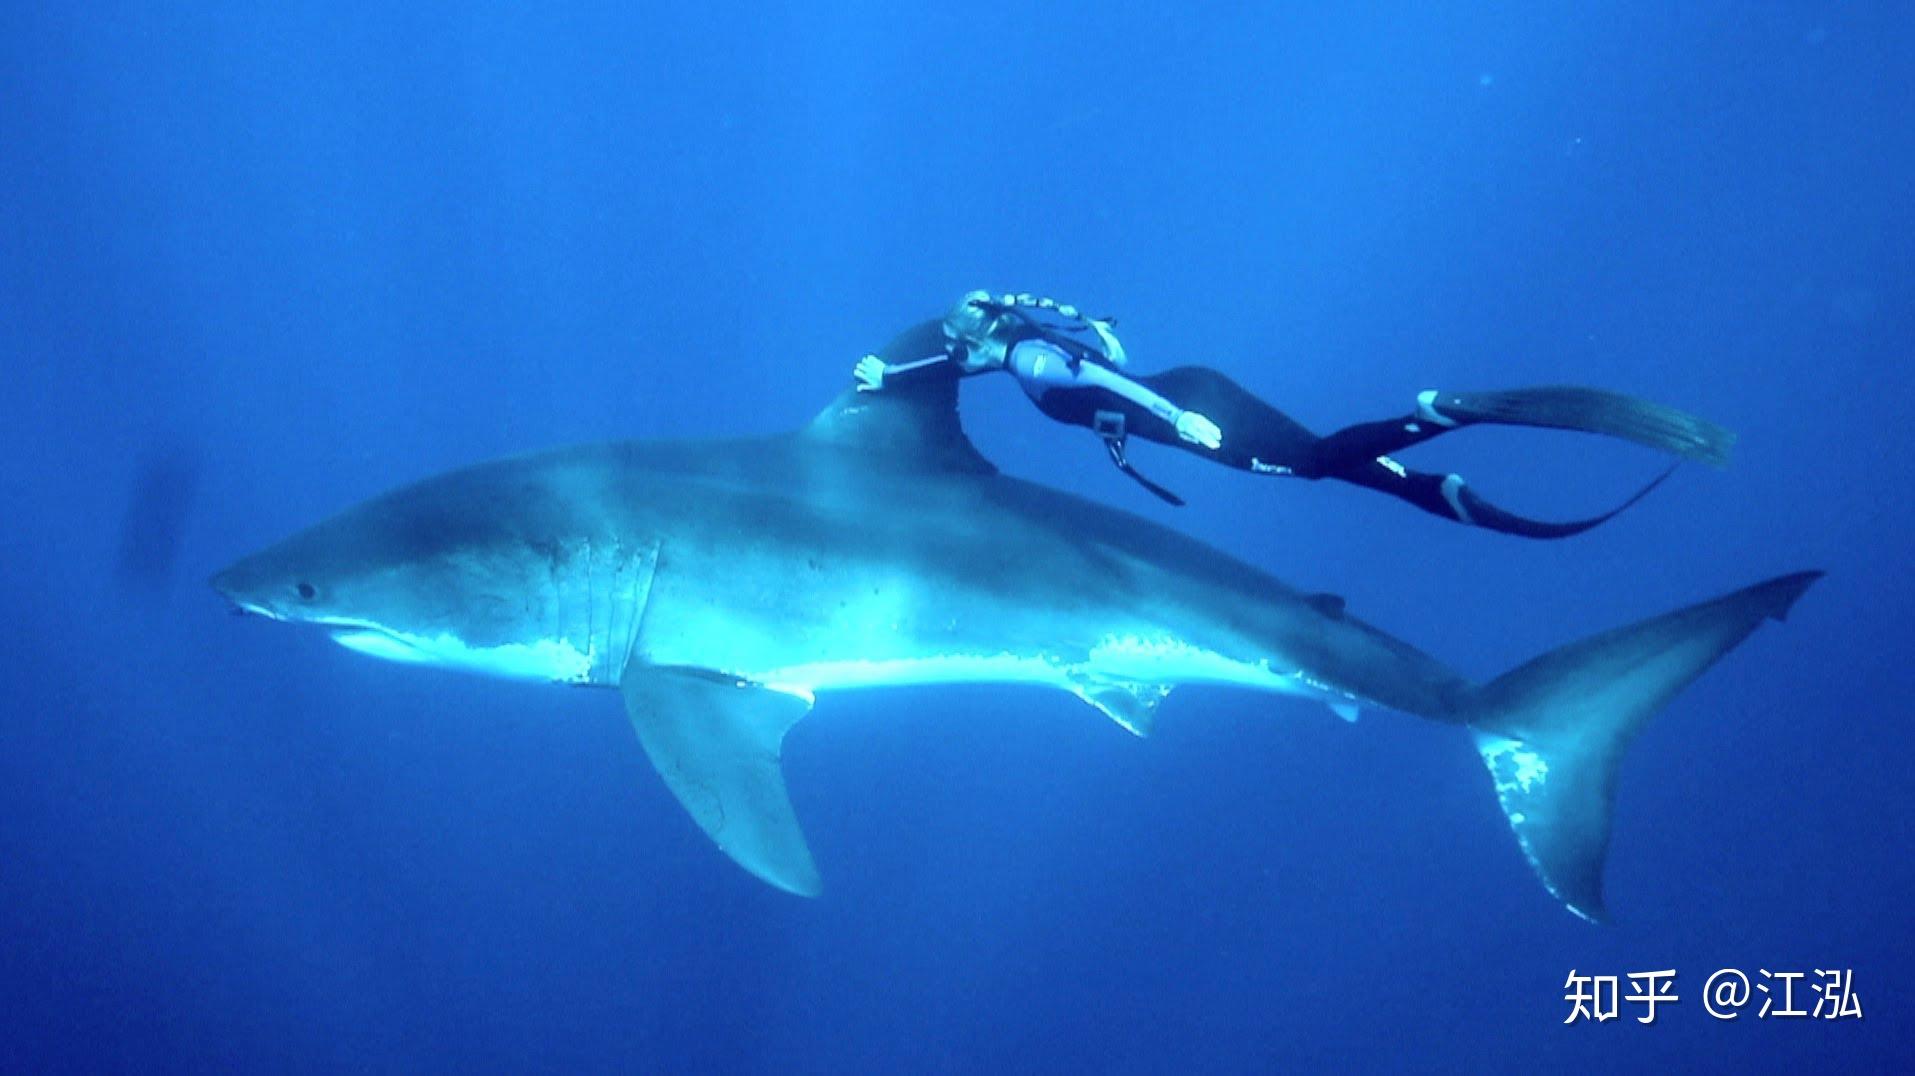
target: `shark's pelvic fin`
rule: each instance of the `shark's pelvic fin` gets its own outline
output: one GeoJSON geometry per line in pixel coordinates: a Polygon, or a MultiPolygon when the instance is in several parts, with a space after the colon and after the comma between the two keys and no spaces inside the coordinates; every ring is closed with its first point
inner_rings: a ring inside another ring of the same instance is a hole
{"type": "Polygon", "coordinates": [[[1086,675],[1072,675],[1071,682],[1074,693],[1122,727],[1139,737],[1148,736],[1153,729],[1157,709],[1172,690],[1173,685],[1106,678],[1086,675]]]}
{"type": "Polygon", "coordinates": [[[1601,874],[1610,832],[1614,788],[1622,752],[1648,717],[1768,618],[1782,619],[1795,601],[1823,573],[1802,571],[1559,648],[1516,669],[1481,688],[1468,716],[1501,804],[1524,851],[1546,888],[1572,910],[1592,922],[1606,920],[1601,874]]]}
{"type": "Polygon", "coordinates": [[[809,700],[793,695],[685,670],[633,665],[627,669],[620,685],[629,718],[644,749],[669,788],[721,850],[753,874],[782,889],[804,896],[818,896],[822,885],[787,794],[781,770],[781,745],[787,730],[810,710],[809,700]]]}

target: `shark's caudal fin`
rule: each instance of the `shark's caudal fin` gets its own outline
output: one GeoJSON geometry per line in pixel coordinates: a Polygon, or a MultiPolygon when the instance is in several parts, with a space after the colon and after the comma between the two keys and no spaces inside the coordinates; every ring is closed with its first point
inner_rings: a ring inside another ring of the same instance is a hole
{"type": "Polygon", "coordinates": [[[1782,619],[1795,601],[1823,573],[1802,571],[1559,648],[1516,669],[1482,687],[1468,715],[1499,800],[1524,851],[1546,888],[1578,915],[1597,922],[1606,920],[1602,891],[1602,871],[1610,830],[1614,786],[1623,750],[1648,717],[1768,618],[1782,619]]]}

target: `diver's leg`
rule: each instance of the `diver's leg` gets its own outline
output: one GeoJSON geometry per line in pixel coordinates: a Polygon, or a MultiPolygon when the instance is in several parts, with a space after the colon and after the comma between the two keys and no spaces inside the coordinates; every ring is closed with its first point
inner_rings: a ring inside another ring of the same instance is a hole
{"type": "MultiPolygon", "coordinates": [[[[1380,489],[1392,486],[1389,469],[1376,461],[1467,423],[1430,410],[1425,402],[1438,395],[1430,391],[1419,397],[1419,410],[1405,417],[1353,425],[1321,437],[1216,371],[1192,365],[1137,379],[1179,406],[1204,413],[1219,425],[1224,436],[1221,450],[1211,451],[1188,445],[1181,446],[1245,470],[1309,478],[1346,477],[1346,472],[1372,474],[1380,489]]],[[[1171,430],[1134,423],[1132,432],[1158,442],[1176,444],[1171,430]]]]}
{"type": "Polygon", "coordinates": [[[1462,425],[1457,421],[1424,415],[1420,411],[1405,417],[1350,425],[1320,438],[1315,447],[1319,468],[1327,473],[1358,469],[1371,462],[1429,440],[1462,425]]]}
{"type": "Polygon", "coordinates": [[[1215,451],[1180,443],[1170,425],[1132,414],[1130,432],[1147,439],[1186,448],[1239,468],[1258,472],[1315,478],[1361,468],[1374,461],[1481,419],[1451,415],[1434,409],[1439,394],[1431,390],[1418,396],[1418,410],[1404,417],[1357,424],[1320,437],[1214,369],[1188,365],[1136,380],[1181,408],[1204,413],[1222,429],[1222,447],[1215,451]]]}
{"type": "MultiPolygon", "coordinates": [[[[1566,522],[1538,521],[1506,511],[1478,496],[1459,476],[1410,471],[1388,456],[1467,424],[1488,423],[1555,426],[1623,436],[1673,451],[1680,438],[1635,436],[1625,430],[1647,431],[1656,423],[1629,419],[1682,414],[1645,402],[1592,390],[1520,390],[1510,393],[1446,394],[1429,391],[1419,394],[1416,412],[1402,418],[1360,424],[1320,437],[1216,371],[1201,367],[1181,367],[1138,380],[1179,406],[1207,414],[1223,429],[1222,448],[1213,451],[1180,440],[1169,424],[1142,414],[1128,415],[1131,433],[1258,473],[1339,479],[1389,494],[1444,518],[1494,531],[1534,538],[1562,538],[1587,531],[1634,504],[1668,476],[1666,471],[1614,509],[1594,517],[1566,522]]],[[[1659,428],[1673,433],[1684,427],[1680,422],[1664,422],[1659,428]]],[[[1691,442],[1698,445],[1721,442],[1702,435],[1691,442]]]]}
{"type": "Polygon", "coordinates": [[[1492,420],[1456,405],[1462,395],[1425,390],[1418,394],[1415,411],[1403,417],[1351,425],[1322,437],[1317,446],[1319,466],[1328,472],[1361,468],[1370,462],[1427,441],[1458,428],[1492,420]]]}
{"type": "Polygon", "coordinates": [[[1166,423],[1150,423],[1132,415],[1130,432],[1157,442],[1181,447],[1238,468],[1264,474],[1288,475],[1305,478],[1348,477],[1346,473],[1370,475],[1376,488],[1395,493],[1400,485],[1378,459],[1457,427],[1454,421],[1427,422],[1418,415],[1357,425],[1321,437],[1215,370],[1189,365],[1137,380],[1179,406],[1207,414],[1222,430],[1222,447],[1215,451],[1180,442],[1166,423]]]}

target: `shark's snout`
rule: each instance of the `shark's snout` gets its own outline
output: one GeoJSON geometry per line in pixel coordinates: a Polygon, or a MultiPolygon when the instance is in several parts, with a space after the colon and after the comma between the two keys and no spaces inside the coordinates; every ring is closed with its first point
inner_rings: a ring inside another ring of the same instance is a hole
{"type": "Polygon", "coordinates": [[[225,599],[234,615],[256,615],[278,620],[284,617],[271,606],[255,573],[246,571],[247,561],[240,561],[210,576],[208,580],[209,586],[225,599]]]}
{"type": "Polygon", "coordinates": [[[208,577],[208,585],[231,605],[242,611],[246,611],[249,604],[256,604],[256,600],[250,592],[258,588],[249,585],[245,576],[240,570],[241,565],[236,563],[208,577]]]}

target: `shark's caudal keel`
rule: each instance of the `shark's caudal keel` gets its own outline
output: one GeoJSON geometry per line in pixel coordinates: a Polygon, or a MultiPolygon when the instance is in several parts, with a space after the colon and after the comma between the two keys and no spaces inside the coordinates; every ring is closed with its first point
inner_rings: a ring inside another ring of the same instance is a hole
{"type": "Polygon", "coordinates": [[[1481,687],[1345,612],[1339,598],[1298,593],[1251,567],[1143,520],[996,474],[958,430],[949,386],[913,394],[845,395],[799,435],[751,441],[594,446],[469,468],[387,494],[237,563],[212,581],[241,611],[327,628],[343,646],[378,657],[507,677],[617,687],[637,736],[667,785],[712,840],[749,871],[791,893],[817,894],[820,880],[786,794],[780,767],[782,739],[821,693],[913,683],[1027,683],[1067,690],[1139,736],[1149,733],[1158,706],[1177,683],[1223,684],[1314,699],[1351,718],[1360,702],[1470,727],[1521,847],[1550,891],[1581,916],[1602,919],[1601,875],[1617,768],[1626,743],[1656,709],[1769,617],[1780,618],[1817,575],[1790,575],[1557,650],[1481,687]]]}

